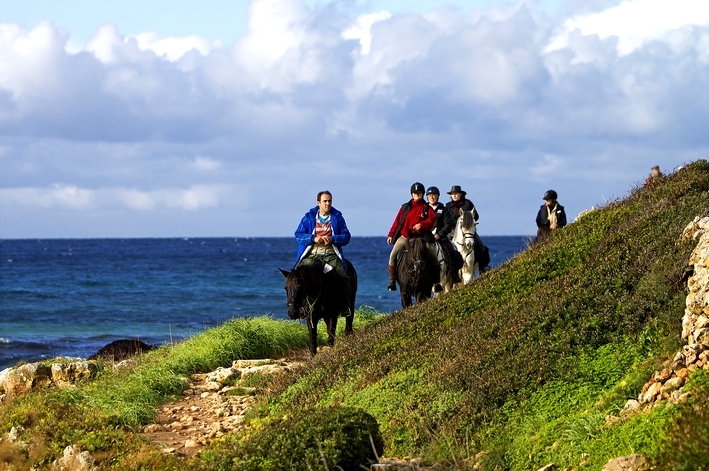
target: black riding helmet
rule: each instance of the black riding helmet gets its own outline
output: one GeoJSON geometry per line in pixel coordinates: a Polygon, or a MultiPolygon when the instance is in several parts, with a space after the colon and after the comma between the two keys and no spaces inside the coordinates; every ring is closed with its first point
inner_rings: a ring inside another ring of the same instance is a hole
{"type": "Polygon", "coordinates": [[[438,188],[434,186],[430,186],[426,191],[426,196],[430,195],[431,194],[439,195],[440,197],[440,192],[438,188]]]}
{"type": "Polygon", "coordinates": [[[418,182],[412,184],[410,193],[421,193],[423,194],[425,189],[422,183],[418,182]]]}
{"type": "Polygon", "coordinates": [[[557,192],[553,190],[550,190],[546,191],[543,197],[543,200],[557,200],[558,198],[557,192]]]}

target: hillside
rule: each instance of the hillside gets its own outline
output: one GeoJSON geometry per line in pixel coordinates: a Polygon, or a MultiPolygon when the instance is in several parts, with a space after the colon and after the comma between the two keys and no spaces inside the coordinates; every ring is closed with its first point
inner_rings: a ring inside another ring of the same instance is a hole
{"type": "MultiPolygon", "coordinates": [[[[426,462],[440,462],[461,468],[475,464],[482,469],[535,469],[553,462],[561,469],[601,469],[609,458],[636,453],[663,460],[681,459],[668,452],[681,433],[672,425],[693,414],[681,407],[656,407],[650,412],[612,421],[630,398],[636,398],[650,375],[678,350],[687,286],[681,281],[693,244],[676,245],[683,230],[694,217],[709,208],[709,163],[699,160],[651,188],[635,188],[627,198],[615,201],[557,232],[544,244],[521,254],[468,287],[367,326],[330,352],[316,358],[310,368],[286,382],[261,410],[262,417],[288,416],[322,406],[343,405],[364,409],[378,420],[388,456],[405,457],[423,456],[426,462]]],[[[701,370],[689,380],[698,388],[707,381],[701,370]]],[[[227,443],[218,450],[227,454],[236,445],[227,443]]]]}
{"type": "Polygon", "coordinates": [[[186,376],[210,371],[238,359],[273,357],[307,345],[306,329],[297,323],[260,319],[233,321],[180,344],[145,354],[129,372],[102,370],[91,380],[69,389],[41,389],[6,402],[0,409],[0,438],[16,426],[25,450],[0,441],[0,470],[33,466],[46,470],[65,447],[74,444],[93,453],[101,469],[241,469],[246,470],[335,469],[330,459],[351,460],[358,449],[371,448],[370,438],[387,457],[404,459],[416,457],[449,469],[530,470],[554,463],[558,469],[600,470],[610,458],[638,453],[653,459],[659,469],[701,469],[709,459],[704,436],[709,436],[709,378],[702,369],[693,372],[684,388],[694,396],[687,402],[668,407],[661,405],[635,413],[620,414],[628,399],[637,398],[648,379],[670,361],[680,346],[686,293],[685,270],[693,243],[677,244],[686,225],[709,208],[709,162],[697,161],[649,188],[636,188],[625,198],[611,203],[552,235],[545,243],[525,251],[468,286],[408,310],[381,317],[360,313],[354,336],[339,338],[335,348],[322,352],[304,367],[258,384],[261,399],[246,417],[246,431],[225,436],[188,462],[163,453],[134,433],[154,418],[159,405],[182,395],[186,376]]]}

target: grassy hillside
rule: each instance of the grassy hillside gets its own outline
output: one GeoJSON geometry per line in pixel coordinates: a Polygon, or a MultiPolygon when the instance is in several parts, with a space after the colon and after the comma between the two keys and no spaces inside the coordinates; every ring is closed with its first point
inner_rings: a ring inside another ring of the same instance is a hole
{"type": "Polygon", "coordinates": [[[36,391],[0,407],[0,437],[14,426],[24,426],[21,439],[30,446],[20,449],[0,441],[0,469],[47,468],[67,445],[76,444],[94,454],[103,469],[213,469],[279,470],[287,462],[299,469],[335,469],[327,459],[355,462],[371,441],[389,457],[417,456],[458,469],[470,469],[475,462],[485,469],[529,470],[554,462],[560,469],[599,470],[608,459],[636,452],[656,459],[660,469],[701,469],[709,459],[709,377],[702,371],[694,372],[687,387],[696,394],[690,403],[619,418],[619,412],[628,398],[635,398],[650,375],[679,348],[686,289],[682,278],[692,244],[676,245],[685,224],[709,208],[709,163],[700,160],[649,188],[635,188],[627,198],[612,203],[553,234],[547,242],[526,251],[470,285],[423,305],[381,318],[364,311],[357,314],[358,330],[289,376],[281,376],[252,413],[248,432],[223,438],[189,463],[167,456],[132,432],[153,419],[157,406],[182,393],[184,376],[228,365],[235,359],[273,356],[307,345],[307,330],[297,323],[264,319],[236,320],[180,344],[143,355],[134,373],[102,371],[97,378],[73,389],[36,391]]]}
{"type": "MultiPolygon", "coordinates": [[[[271,398],[260,410],[260,420],[297,414],[315,407],[339,405],[363,409],[378,420],[388,456],[424,456],[428,462],[444,462],[462,468],[477,460],[487,469],[535,469],[551,462],[563,468],[600,469],[609,458],[638,452],[657,459],[681,433],[677,427],[683,408],[656,408],[651,412],[620,421],[606,418],[618,412],[629,398],[635,398],[652,371],[679,348],[686,287],[680,281],[692,246],[675,244],[686,224],[709,207],[709,163],[700,160],[652,187],[635,189],[627,198],[612,203],[553,234],[547,242],[521,254],[468,287],[362,328],[355,336],[315,360],[310,368],[280,386],[280,394],[271,398]]],[[[218,446],[220,456],[243,452],[235,438],[218,446]]],[[[699,371],[690,382],[700,387],[704,377],[699,371]]]]}

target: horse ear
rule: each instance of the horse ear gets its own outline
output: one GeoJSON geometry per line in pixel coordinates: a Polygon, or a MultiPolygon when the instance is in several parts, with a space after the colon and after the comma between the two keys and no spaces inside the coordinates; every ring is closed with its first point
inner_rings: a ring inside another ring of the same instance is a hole
{"type": "Polygon", "coordinates": [[[288,272],[284,270],[279,268],[280,273],[286,278],[287,278],[290,273],[291,272],[288,272]]]}

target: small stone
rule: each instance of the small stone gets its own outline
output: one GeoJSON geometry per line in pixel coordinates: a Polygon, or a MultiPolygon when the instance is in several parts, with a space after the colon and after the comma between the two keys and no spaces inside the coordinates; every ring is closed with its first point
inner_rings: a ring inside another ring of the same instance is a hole
{"type": "Polygon", "coordinates": [[[14,427],[13,426],[9,432],[8,431],[7,437],[10,442],[15,442],[19,441],[21,435],[24,431],[24,427],[18,425],[18,426],[14,427]]]}
{"type": "Polygon", "coordinates": [[[685,368],[682,368],[675,372],[678,378],[679,377],[685,379],[687,379],[689,375],[689,371],[685,368]]]}
{"type": "Polygon", "coordinates": [[[192,412],[196,412],[200,410],[200,407],[196,406],[192,406],[188,409],[192,412]]]}
{"type": "Polygon", "coordinates": [[[689,372],[690,373],[696,370],[697,368],[696,364],[691,364],[687,366],[687,369],[689,372]]]}
{"type": "Polygon", "coordinates": [[[199,396],[203,399],[205,399],[211,395],[211,393],[209,392],[204,392],[199,396]]]}
{"type": "Polygon", "coordinates": [[[684,385],[685,380],[681,377],[676,377],[668,380],[665,383],[661,388],[661,392],[671,392],[678,389],[684,385]]]}
{"type": "Polygon", "coordinates": [[[645,403],[652,402],[655,398],[660,392],[661,388],[661,383],[653,383],[647,390],[645,393],[641,393],[639,399],[639,403],[645,403]]]}
{"type": "Polygon", "coordinates": [[[678,352],[673,359],[671,368],[675,371],[686,367],[685,358],[684,354],[682,352],[678,352]]]}
{"type": "Polygon", "coordinates": [[[629,399],[626,403],[622,410],[620,411],[620,415],[622,416],[627,414],[640,408],[640,402],[634,399],[629,399]]]}
{"type": "Polygon", "coordinates": [[[195,448],[199,446],[196,440],[189,439],[185,441],[184,447],[187,448],[195,448]]]}
{"type": "Polygon", "coordinates": [[[538,471],[556,471],[558,468],[555,464],[551,463],[538,469],[538,471]]]}
{"type": "Polygon", "coordinates": [[[611,459],[602,469],[602,471],[646,471],[650,469],[648,461],[645,457],[637,454],[611,459]]]}
{"type": "Polygon", "coordinates": [[[161,432],[165,430],[164,427],[158,424],[149,424],[144,427],[143,430],[144,433],[154,433],[161,432]]]}
{"type": "Polygon", "coordinates": [[[175,453],[176,449],[171,447],[167,448],[164,448],[160,451],[165,454],[171,454],[175,453]]]}
{"type": "Polygon", "coordinates": [[[670,378],[671,378],[673,371],[671,368],[665,368],[662,370],[654,373],[652,378],[656,382],[664,383],[666,381],[670,378]]]}

